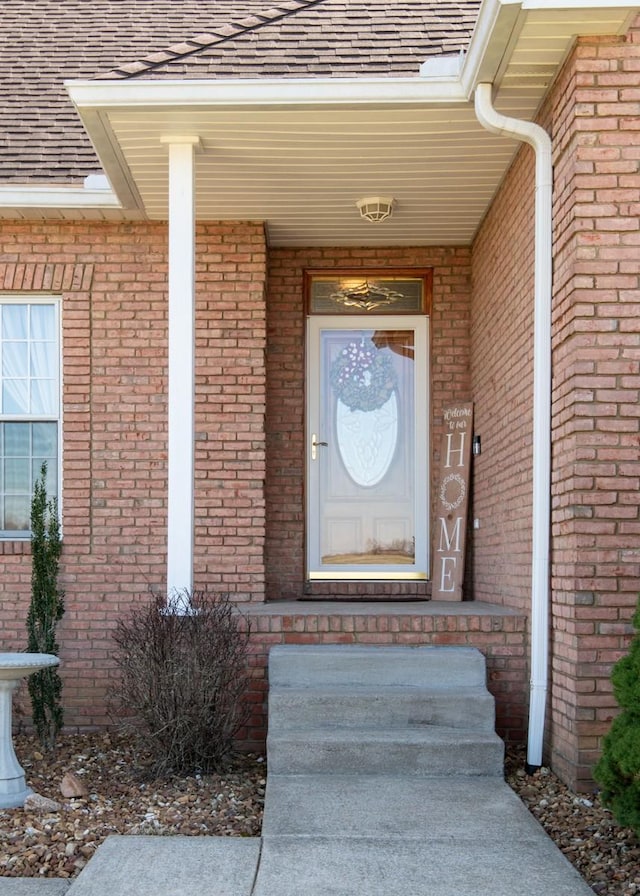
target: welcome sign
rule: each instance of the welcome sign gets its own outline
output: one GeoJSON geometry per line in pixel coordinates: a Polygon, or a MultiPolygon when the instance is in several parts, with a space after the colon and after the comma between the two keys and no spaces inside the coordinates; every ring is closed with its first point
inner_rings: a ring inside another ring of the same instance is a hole
{"type": "Polygon", "coordinates": [[[462,403],[446,407],[443,414],[445,427],[442,439],[440,455],[440,467],[435,498],[436,504],[436,514],[433,543],[432,600],[461,601],[465,562],[465,554],[473,424],[473,403],[462,403]]]}

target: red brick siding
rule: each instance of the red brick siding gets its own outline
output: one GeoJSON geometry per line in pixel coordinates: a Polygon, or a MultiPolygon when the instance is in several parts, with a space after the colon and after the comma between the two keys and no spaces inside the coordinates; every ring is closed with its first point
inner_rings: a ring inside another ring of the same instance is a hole
{"type": "Polygon", "coordinates": [[[264,600],[265,480],[265,439],[266,247],[262,225],[227,224],[206,226],[206,245],[199,241],[196,276],[198,294],[196,345],[196,523],[195,580],[201,585],[232,592],[234,601],[264,600]]]}
{"type": "MultiPolygon", "coordinates": [[[[592,767],[615,709],[609,678],[611,665],[627,647],[640,570],[639,466],[638,461],[640,380],[637,373],[640,350],[638,313],[639,277],[638,131],[640,124],[637,79],[640,64],[638,27],[628,37],[581,40],[565,65],[539,118],[551,134],[554,146],[554,195],[552,565],[551,687],[548,744],[553,767],[574,787],[590,786],[592,767]]],[[[530,569],[531,433],[533,286],[533,167],[531,150],[522,148],[474,243],[471,371],[477,430],[483,437],[483,455],[474,464],[474,513],[482,525],[475,533],[473,561],[475,597],[495,600],[527,612],[530,569]]]]}
{"type": "Polygon", "coordinates": [[[474,429],[482,438],[482,454],[474,459],[473,516],[479,520],[479,529],[474,530],[473,577],[475,599],[491,601],[524,610],[529,606],[531,539],[533,367],[533,153],[528,148],[519,154],[487,216],[473,247],[473,300],[471,320],[471,367],[472,393],[475,406],[474,429]]]}
{"type": "MultiPolygon", "coordinates": [[[[15,222],[0,225],[0,283],[4,292],[41,290],[62,296],[64,379],[63,517],[64,547],[61,579],[66,591],[66,613],[59,627],[67,723],[90,725],[106,723],[105,701],[113,671],[111,634],[116,621],[152,588],[163,588],[166,574],[166,366],[167,362],[166,229],[163,225],[28,224],[15,222]]],[[[265,242],[261,224],[224,224],[198,228],[196,475],[195,587],[213,586],[233,593],[238,601],[263,600],[264,494],[264,438],[265,242]]],[[[29,544],[0,542],[3,587],[0,614],[3,649],[21,649],[25,642],[25,622],[30,590],[29,544]]]]}
{"type": "Polygon", "coordinates": [[[580,40],[557,82],[546,113],[553,120],[556,197],[554,208],[556,256],[554,301],[553,604],[554,642],[552,755],[555,766],[567,780],[588,786],[601,743],[616,709],[609,678],[612,664],[626,649],[631,631],[630,620],[640,589],[640,464],[637,457],[640,440],[640,321],[637,310],[640,299],[640,193],[638,134],[640,130],[640,21],[626,39],[599,38],[580,40]]]}
{"type": "MultiPolygon", "coordinates": [[[[68,607],[60,629],[67,725],[87,727],[109,723],[106,702],[114,677],[112,632],[117,619],[127,613],[150,587],[162,588],[165,575],[166,486],[166,231],[162,225],[11,225],[0,228],[0,279],[6,291],[57,290],[63,299],[64,403],[63,581],[68,607]]],[[[275,607],[259,609],[264,587],[263,552],[265,537],[265,245],[261,226],[224,224],[199,227],[197,248],[196,417],[196,586],[220,586],[252,612],[254,687],[250,696],[255,708],[244,743],[263,749],[265,728],[265,665],[269,644],[298,642],[474,644],[487,655],[490,686],[497,699],[498,730],[513,741],[522,738],[525,697],[525,619],[518,615],[395,615],[387,610],[373,616],[353,614],[281,615],[275,607]]],[[[286,581],[299,596],[303,581],[302,453],[304,394],[304,318],[302,304],[302,271],[305,266],[434,267],[431,376],[433,438],[437,445],[444,403],[468,397],[469,252],[461,249],[380,251],[328,250],[273,253],[268,352],[269,396],[271,570],[284,573],[276,580],[278,597],[286,593],[286,581]]],[[[4,649],[22,647],[30,578],[29,544],[2,542],[3,595],[0,612],[4,649]]]]}
{"type": "MultiPolygon", "coordinates": [[[[437,447],[442,429],[442,409],[447,402],[469,400],[469,354],[470,258],[467,249],[394,248],[390,249],[316,248],[312,249],[275,249],[270,252],[269,270],[267,384],[267,595],[269,599],[298,598],[304,594],[304,398],[305,319],[303,301],[303,273],[306,268],[433,268],[434,273],[431,324],[431,443],[437,447]]],[[[424,595],[428,588],[421,584],[314,584],[308,589],[313,595],[342,594],[352,597],[424,595]]],[[[437,474],[437,455],[432,452],[432,478],[437,474]]]]}

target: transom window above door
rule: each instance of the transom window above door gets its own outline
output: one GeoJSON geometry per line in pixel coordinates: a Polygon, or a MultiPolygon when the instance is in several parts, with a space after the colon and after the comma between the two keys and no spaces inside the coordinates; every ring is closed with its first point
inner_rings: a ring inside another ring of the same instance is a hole
{"type": "Polygon", "coordinates": [[[432,279],[432,270],[382,272],[341,269],[330,271],[306,271],[307,310],[309,314],[404,314],[428,314],[430,310],[432,279]]]}

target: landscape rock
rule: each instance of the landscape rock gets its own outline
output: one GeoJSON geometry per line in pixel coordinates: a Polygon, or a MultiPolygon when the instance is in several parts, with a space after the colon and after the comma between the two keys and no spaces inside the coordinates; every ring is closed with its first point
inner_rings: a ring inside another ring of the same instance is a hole
{"type": "Polygon", "coordinates": [[[49,812],[57,812],[61,810],[61,804],[52,799],[43,796],[37,793],[31,793],[26,798],[24,804],[24,810],[38,813],[49,812]]]}
{"type": "Polygon", "coordinates": [[[74,772],[66,772],[63,777],[60,784],[60,790],[63,796],[68,799],[77,798],[82,798],[87,796],[89,791],[84,782],[74,772]]]}

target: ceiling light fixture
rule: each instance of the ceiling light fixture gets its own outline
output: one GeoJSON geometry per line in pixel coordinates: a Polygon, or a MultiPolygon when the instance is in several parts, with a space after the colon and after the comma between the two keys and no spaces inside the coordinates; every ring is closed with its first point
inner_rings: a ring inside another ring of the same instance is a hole
{"type": "Polygon", "coordinates": [[[373,197],[366,197],[357,201],[356,204],[360,212],[361,217],[375,223],[382,222],[391,216],[394,203],[394,197],[384,197],[377,196],[373,197]]]}

